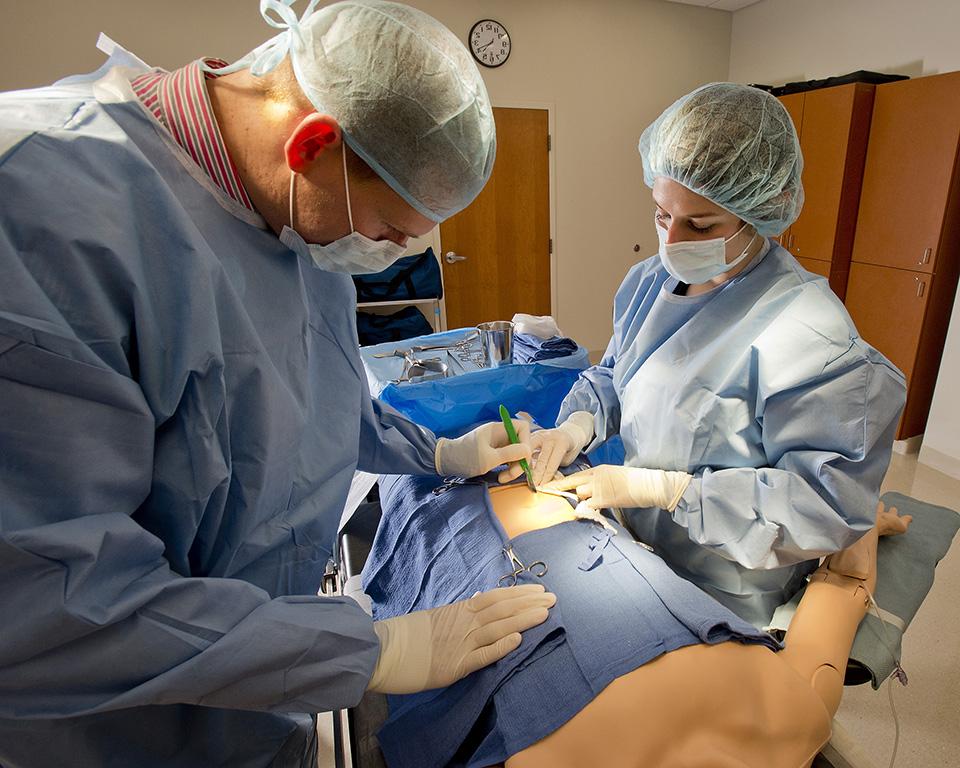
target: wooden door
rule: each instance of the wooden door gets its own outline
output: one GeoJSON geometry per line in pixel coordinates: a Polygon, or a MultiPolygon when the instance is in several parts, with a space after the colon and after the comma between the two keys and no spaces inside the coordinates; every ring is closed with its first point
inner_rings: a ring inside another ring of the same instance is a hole
{"type": "Polygon", "coordinates": [[[806,196],[800,216],[791,228],[790,249],[795,256],[830,262],[833,255],[844,177],[850,125],[856,86],[850,85],[807,92],[803,108],[803,129],[801,144],[804,164],[802,180],[806,196]]]}
{"type": "Polygon", "coordinates": [[[481,322],[509,319],[518,312],[540,315],[551,314],[549,175],[548,148],[548,114],[546,110],[494,108],[497,131],[497,153],[491,179],[478,197],[468,208],[441,224],[440,230],[448,328],[476,325],[481,322]]]}
{"type": "Polygon", "coordinates": [[[916,362],[919,341],[930,290],[931,277],[924,273],[852,262],[845,304],[861,336],[884,355],[905,374],[909,386],[916,362]]]}
{"type": "Polygon", "coordinates": [[[929,272],[934,270],[960,132],[960,72],[880,85],[876,91],[853,257],[858,262],[929,272]]]}

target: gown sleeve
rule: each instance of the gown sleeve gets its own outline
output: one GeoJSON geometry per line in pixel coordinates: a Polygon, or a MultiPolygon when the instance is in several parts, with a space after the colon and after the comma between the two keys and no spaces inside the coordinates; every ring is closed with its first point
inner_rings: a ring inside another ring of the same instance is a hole
{"type": "Polygon", "coordinates": [[[137,523],[137,510],[150,492],[156,424],[137,382],[100,363],[82,342],[50,330],[44,322],[23,321],[0,313],[0,584],[0,612],[7,626],[0,636],[0,718],[60,718],[137,706],[180,703],[279,712],[313,712],[351,706],[362,697],[380,650],[370,619],[353,600],[304,596],[273,598],[260,588],[239,579],[186,577],[171,570],[162,541],[137,523]]]}
{"type": "Polygon", "coordinates": [[[619,433],[621,412],[620,400],[615,388],[613,379],[614,367],[617,357],[618,341],[615,333],[611,338],[600,362],[582,372],[561,405],[556,424],[561,424],[574,412],[585,411],[594,415],[594,438],[584,450],[589,452],[608,438],[619,433]]]}
{"type": "Polygon", "coordinates": [[[376,474],[436,475],[435,454],[437,439],[430,430],[415,423],[387,404],[370,396],[365,378],[361,377],[364,390],[362,396],[360,440],[358,466],[360,470],[376,474]]]}
{"type": "Polygon", "coordinates": [[[762,443],[770,466],[758,468],[704,469],[696,473],[673,514],[674,521],[687,528],[691,540],[749,569],[771,569],[821,557],[849,546],[872,527],[881,482],[888,466],[898,419],[906,398],[903,376],[872,349],[855,340],[848,352],[826,368],[822,375],[804,385],[778,391],[764,402],[762,417],[762,443]]]}

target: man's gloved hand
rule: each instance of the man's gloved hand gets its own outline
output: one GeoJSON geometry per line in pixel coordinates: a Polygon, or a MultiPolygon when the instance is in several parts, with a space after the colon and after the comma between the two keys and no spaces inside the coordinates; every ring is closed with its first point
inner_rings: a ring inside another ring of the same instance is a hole
{"type": "Polygon", "coordinates": [[[559,467],[569,465],[591,441],[594,435],[594,418],[591,413],[584,411],[573,412],[558,428],[536,431],[531,434],[530,443],[536,455],[532,467],[534,484],[538,486],[553,479],[559,467]]]}
{"type": "Polygon", "coordinates": [[[613,507],[625,508],[634,507],[657,507],[670,511],[675,509],[693,476],[684,472],[610,465],[599,465],[550,483],[545,486],[559,490],[576,490],[577,495],[593,508],[598,509],[613,507]]]}
{"type": "Polygon", "coordinates": [[[511,444],[503,424],[499,422],[485,424],[456,439],[439,438],[435,453],[435,466],[439,475],[451,475],[468,478],[481,475],[502,464],[513,464],[507,469],[500,473],[500,482],[506,482],[522,473],[518,463],[521,458],[531,459],[530,424],[522,420],[513,420],[520,443],[511,444]]]}
{"type": "Polygon", "coordinates": [[[374,628],[381,644],[380,654],[367,690],[393,694],[411,693],[446,686],[477,670],[501,659],[521,644],[521,632],[544,622],[556,600],[555,594],[545,592],[541,584],[527,584],[513,587],[494,589],[453,604],[376,622],[374,628]]]}

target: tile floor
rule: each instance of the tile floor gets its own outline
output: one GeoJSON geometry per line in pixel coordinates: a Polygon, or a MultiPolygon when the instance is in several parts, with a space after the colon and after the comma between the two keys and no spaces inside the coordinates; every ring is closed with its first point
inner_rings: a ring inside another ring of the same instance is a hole
{"type": "MultiPolygon", "coordinates": [[[[957,768],[960,764],[960,544],[955,540],[953,547],[938,567],[935,584],[904,637],[902,663],[909,677],[909,686],[894,688],[894,699],[901,726],[901,734],[896,766],[900,768],[957,768]]],[[[876,692],[868,685],[846,688],[837,719],[877,768],[889,766],[894,734],[893,720],[885,687],[876,692]]],[[[917,454],[895,454],[882,489],[897,491],[924,501],[960,510],[960,481],[917,462],[917,454]]],[[[333,767],[331,740],[332,725],[329,715],[321,715],[319,729],[321,750],[319,768],[333,767]]]]}
{"type": "MultiPolygon", "coordinates": [[[[904,637],[902,663],[910,679],[906,688],[894,684],[894,701],[902,729],[896,764],[899,768],[957,768],[960,764],[960,545],[955,538],[952,548],[938,566],[934,585],[904,637]]],[[[879,768],[889,765],[894,736],[894,725],[886,689],[887,682],[878,692],[868,685],[846,688],[837,719],[879,768]]],[[[960,481],[917,462],[917,454],[894,455],[882,490],[897,491],[924,501],[960,510],[960,481]]]]}

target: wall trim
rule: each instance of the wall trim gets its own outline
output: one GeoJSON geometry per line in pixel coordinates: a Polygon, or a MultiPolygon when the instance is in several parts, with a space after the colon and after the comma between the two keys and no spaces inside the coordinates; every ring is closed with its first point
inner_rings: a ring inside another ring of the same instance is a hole
{"type": "Polygon", "coordinates": [[[952,456],[927,446],[923,446],[920,450],[918,458],[918,462],[926,465],[940,472],[948,475],[956,479],[960,479],[960,458],[952,456]]]}

